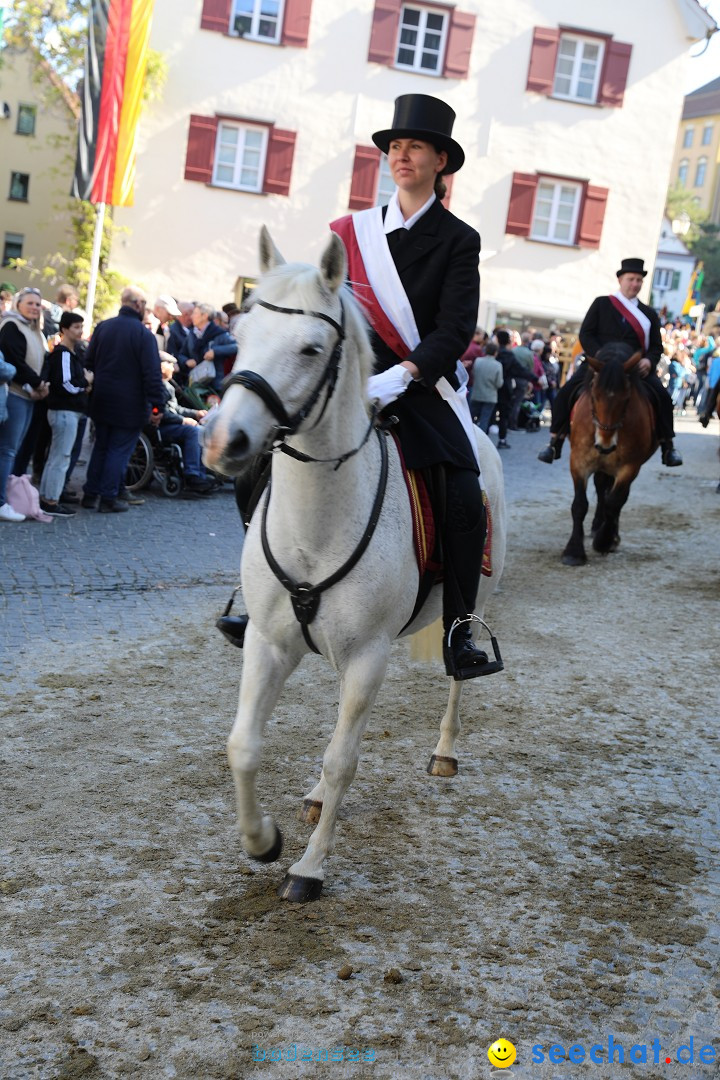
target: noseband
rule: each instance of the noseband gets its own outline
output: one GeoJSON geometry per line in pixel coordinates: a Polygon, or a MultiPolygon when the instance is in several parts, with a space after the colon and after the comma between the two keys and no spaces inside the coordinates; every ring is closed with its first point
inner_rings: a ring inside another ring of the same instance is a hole
{"type": "Polygon", "coordinates": [[[223,391],[234,385],[241,385],[258,395],[279,424],[275,439],[283,440],[296,432],[315,406],[323,389],[326,388],[326,394],[322,409],[313,427],[320,422],[335,389],[345,333],[345,312],[341,299],[341,324],[325,313],[277,306],[266,301],[259,299],[253,302],[271,311],[291,315],[300,315],[320,319],[330,324],[338,333],[338,339],[320,380],[308,399],[292,417],[288,415],[283,403],[271,385],[258,373],[248,370],[231,373],[223,382],[223,391]]]}
{"type": "Polygon", "coordinates": [[[628,397],[625,402],[620,419],[617,423],[609,425],[601,423],[596,415],[595,402],[595,397],[591,388],[591,402],[592,418],[596,427],[605,432],[612,432],[620,430],[623,426],[625,417],[629,403],[630,398],[628,397]]]}

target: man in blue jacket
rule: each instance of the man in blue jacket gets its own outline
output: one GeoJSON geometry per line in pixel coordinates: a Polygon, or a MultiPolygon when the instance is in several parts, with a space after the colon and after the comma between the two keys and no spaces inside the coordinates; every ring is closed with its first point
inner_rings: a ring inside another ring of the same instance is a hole
{"type": "Polygon", "coordinates": [[[142,429],[150,421],[160,423],[165,399],[163,391],[158,348],[153,334],[142,324],[147,299],[137,286],[129,286],[122,292],[119,316],[101,322],[94,330],[84,365],[95,373],[89,413],[95,425],[95,440],[88,468],[82,504],[85,508],[97,508],[104,513],[126,511],[129,505],[117,497],[123,482],[128,463],[142,429]]]}

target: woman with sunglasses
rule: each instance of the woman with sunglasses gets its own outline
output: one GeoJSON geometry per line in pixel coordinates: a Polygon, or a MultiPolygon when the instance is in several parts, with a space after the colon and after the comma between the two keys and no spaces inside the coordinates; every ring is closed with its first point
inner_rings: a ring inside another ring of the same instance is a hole
{"type": "Polygon", "coordinates": [[[7,502],[6,485],[19,447],[30,423],[35,402],[47,396],[48,386],[41,378],[41,372],[48,345],[41,329],[42,299],[39,289],[27,287],[20,290],[14,298],[12,309],[3,313],[0,319],[0,349],[6,360],[15,367],[16,373],[10,385],[7,402],[8,416],[4,423],[0,424],[0,522],[16,522],[24,520],[24,515],[17,513],[7,502]]]}

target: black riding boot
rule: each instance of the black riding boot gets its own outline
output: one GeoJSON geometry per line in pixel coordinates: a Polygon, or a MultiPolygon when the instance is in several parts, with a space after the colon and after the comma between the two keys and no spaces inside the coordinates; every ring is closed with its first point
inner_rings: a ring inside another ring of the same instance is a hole
{"type": "Polygon", "coordinates": [[[565,436],[556,434],[551,434],[549,445],[538,454],[538,460],[551,464],[553,461],[561,458],[563,444],[565,440],[565,436]]]}
{"type": "Polygon", "coordinates": [[[486,517],[477,478],[470,470],[461,470],[448,467],[446,471],[447,495],[445,528],[443,534],[444,587],[443,592],[443,653],[447,675],[454,677],[458,681],[488,674],[499,669],[495,663],[489,661],[487,653],[477,647],[472,639],[472,626],[469,616],[474,610],[480,577],[486,529],[486,517]],[[457,619],[467,620],[452,629],[457,619]]]}
{"type": "Polygon", "coordinates": [[[683,465],[683,459],[679,453],[674,447],[672,438],[661,442],[661,456],[662,464],[668,467],[673,467],[683,465]]]}

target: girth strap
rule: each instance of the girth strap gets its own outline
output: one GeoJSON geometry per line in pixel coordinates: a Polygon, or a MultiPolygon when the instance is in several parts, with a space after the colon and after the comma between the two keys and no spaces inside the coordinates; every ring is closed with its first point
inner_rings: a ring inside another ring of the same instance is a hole
{"type": "Polygon", "coordinates": [[[271,477],[268,483],[268,490],[261,521],[261,540],[264,554],[268,565],[278,580],[289,593],[295,616],[301,626],[303,636],[310,649],[315,653],[319,652],[309,633],[308,628],[316,616],[322,593],[343,579],[358,562],[366,550],[375,531],[382,507],[387,486],[388,470],[388,453],[385,435],[377,431],[381,452],[381,467],[377,490],[370,517],[364,533],[352,555],[338,570],[315,586],[307,582],[297,582],[281,568],[270,549],[267,534],[267,517],[271,494],[271,477]]]}

